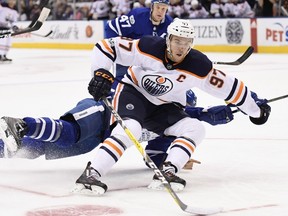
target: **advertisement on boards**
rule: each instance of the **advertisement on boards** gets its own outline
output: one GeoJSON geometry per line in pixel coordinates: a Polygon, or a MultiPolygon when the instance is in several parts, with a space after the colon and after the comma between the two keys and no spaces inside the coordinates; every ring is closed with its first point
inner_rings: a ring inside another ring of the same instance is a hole
{"type": "MultiPolygon", "coordinates": [[[[103,39],[104,31],[104,25],[103,21],[46,21],[43,25],[38,31],[20,35],[13,37],[13,47],[24,47],[35,48],[39,47],[44,48],[64,48],[71,49],[69,48],[86,49],[90,49],[99,40],[103,39]],[[52,32],[47,38],[42,36],[52,31],[52,32]]],[[[23,22],[19,23],[19,28],[29,25],[29,22],[23,22]]]]}
{"type": "Polygon", "coordinates": [[[261,46],[288,46],[288,18],[282,18],[266,19],[262,18],[264,19],[259,19],[257,20],[258,24],[257,29],[258,27],[258,36],[257,34],[258,40],[258,45],[261,46]]]}
{"type": "Polygon", "coordinates": [[[202,45],[250,45],[250,19],[196,19],[194,26],[196,34],[197,44],[202,45]]]}

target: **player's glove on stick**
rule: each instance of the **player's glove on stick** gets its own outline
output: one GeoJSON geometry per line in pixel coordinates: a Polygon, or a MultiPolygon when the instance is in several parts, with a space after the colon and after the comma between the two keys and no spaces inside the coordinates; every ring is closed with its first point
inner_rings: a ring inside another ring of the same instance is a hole
{"type": "Polygon", "coordinates": [[[99,101],[103,96],[107,97],[110,92],[112,85],[114,81],[114,76],[108,71],[105,69],[101,68],[94,71],[94,76],[89,83],[88,88],[89,93],[91,94],[96,101],[99,101]]]}
{"type": "Polygon", "coordinates": [[[201,117],[200,115],[200,120],[205,121],[213,125],[225,124],[233,120],[234,118],[231,108],[227,106],[223,105],[219,105],[219,106],[210,107],[210,108],[202,110],[201,117]]]}
{"type": "Polygon", "coordinates": [[[257,125],[261,125],[265,123],[268,119],[271,111],[271,107],[266,103],[268,103],[267,99],[259,99],[256,93],[252,92],[251,91],[251,95],[253,99],[254,99],[256,103],[259,107],[261,111],[261,114],[259,118],[257,118],[249,117],[251,122],[257,125]]]}
{"type": "Polygon", "coordinates": [[[212,125],[226,124],[227,123],[233,120],[234,118],[231,108],[228,106],[222,105],[218,105],[220,106],[216,106],[204,109],[205,108],[195,107],[197,108],[186,107],[185,112],[189,114],[191,116],[189,117],[200,119],[198,120],[204,121],[212,125]]]}

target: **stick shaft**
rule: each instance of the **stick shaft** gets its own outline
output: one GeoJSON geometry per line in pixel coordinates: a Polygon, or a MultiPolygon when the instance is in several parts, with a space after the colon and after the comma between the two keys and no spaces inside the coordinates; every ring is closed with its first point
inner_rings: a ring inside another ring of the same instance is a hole
{"type": "MultiPolygon", "coordinates": [[[[285,95],[274,98],[268,100],[268,103],[276,101],[287,98],[288,97],[288,93],[287,95],[285,95]]],[[[235,109],[237,110],[233,110],[232,113],[236,113],[239,112],[239,109],[235,109]]]]}

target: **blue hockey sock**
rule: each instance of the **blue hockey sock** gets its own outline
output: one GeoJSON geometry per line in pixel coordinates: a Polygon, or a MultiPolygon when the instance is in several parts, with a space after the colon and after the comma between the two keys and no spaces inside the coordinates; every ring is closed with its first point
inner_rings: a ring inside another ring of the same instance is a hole
{"type": "Polygon", "coordinates": [[[41,118],[35,118],[27,117],[23,119],[26,123],[28,127],[28,131],[26,135],[27,136],[31,138],[49,142],[53,142],[60,141],[70,143],[75,143],[77,140],[78,134],[77,125],[63,120],[56,120],[49,118],[45,117],[41,118]]]}
{"type": "Polygon", "coordinates": [[[26,123],[29,129],[27,134],[25,135],[38,140],[53,142],[56,141],[60,136],[62,128],[62,123],[58,120],[54,120],[49,118],[43,117],[45,118],[33,118],[27,117],[23,119],[26,123]]]}

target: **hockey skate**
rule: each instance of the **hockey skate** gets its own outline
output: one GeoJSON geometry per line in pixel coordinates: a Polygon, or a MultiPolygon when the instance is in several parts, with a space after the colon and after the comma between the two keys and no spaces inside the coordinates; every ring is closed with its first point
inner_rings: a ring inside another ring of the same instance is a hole
{"type": "Polygon", "coordinates": [[[6,55],[0,55],[0,63],[11,63],[12,61],[12,59],[7,58],[6,55]]]}
{"type": "Polygon", "coordinates": [[[26,124],[22,119],[9,117],[2,117],[0,120],[0,136],[5,144],[8,150],[8,151],[12,153],[17,151],[21,145],[21,140],[25,134],[26,134],[28,129],[26,124]]]}
{"type": "MultiPolygon", "coordinates": [[[[186,185],[186,181],[176,175],[175,176],[176,171],[176,167],[170,162],[164,162],[163,165],[162,172],[166,179],[169,183],[174,191],[182,191],[186,185]]],[[[160,190],[164,190],[165,188],[161,181],[162,180],[159,180],[156,174],[153,176],[153,180],[148,187],[149,189],[160,190]]]]}
{"type": "Polygon", "coordinates": [[[100,195],[104,194],[107,190],[108,189],[107,185],[98,180],[100,178],[100,174],[92,167],[91,166],[91,162],[88,162],[88,163],[84,171],[80,177],[76,180],[76,187],[71,191],[74,193],[76,193],[88,195],[100,195]]]}

